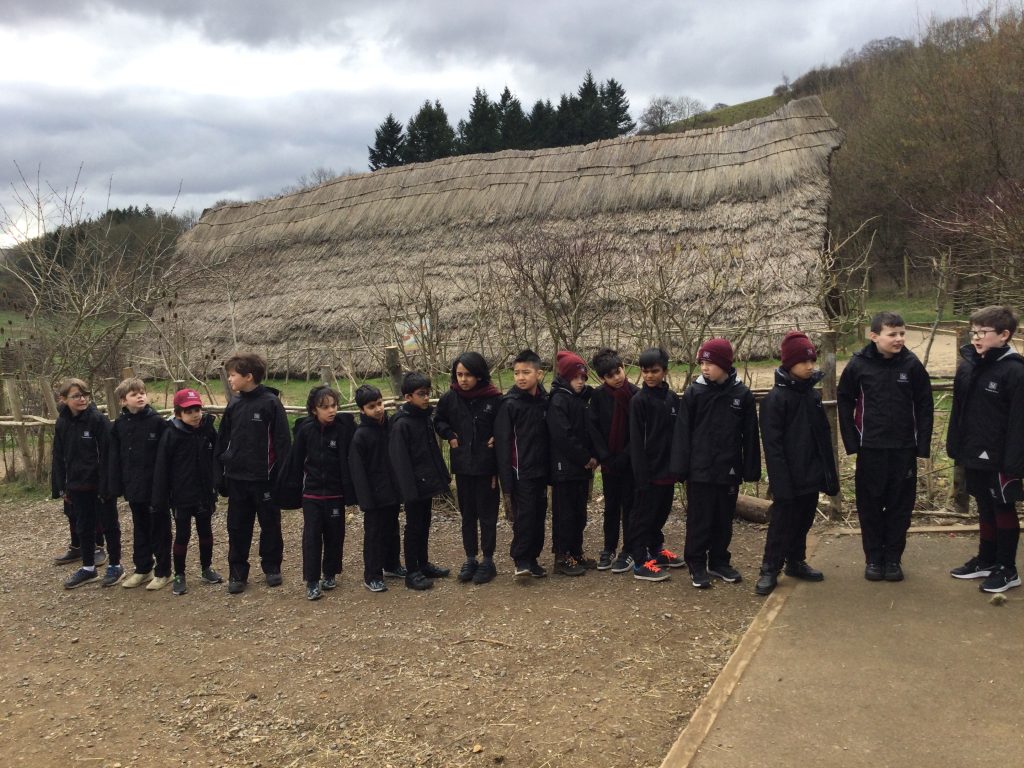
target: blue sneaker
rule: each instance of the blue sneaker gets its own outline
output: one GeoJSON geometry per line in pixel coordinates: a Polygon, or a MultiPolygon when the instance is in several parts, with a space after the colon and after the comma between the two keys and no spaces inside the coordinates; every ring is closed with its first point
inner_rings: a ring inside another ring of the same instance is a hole
{"type": "Polygon", "coordinates": [[[101,587],[110,587],[119,583],[124,577],[125,572],[122,565],[108,565],[101,583],[101,587]]]}
{"type": "Polygon", "coordinates": [[[75,571],[64,583],[64,588],[69,590],[77,588],[85,584],[98,578],[98,573],[94,570],[87,570],[83,567],[75,571]]]}

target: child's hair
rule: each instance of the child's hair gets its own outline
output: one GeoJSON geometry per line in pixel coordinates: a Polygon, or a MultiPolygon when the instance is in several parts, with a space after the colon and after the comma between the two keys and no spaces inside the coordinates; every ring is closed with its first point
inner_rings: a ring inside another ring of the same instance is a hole
{"type": "Polygon", "coordinates": [[[623,362],[617,351],[609,348],[604,348],[597,351],[594,355],[592,359],[591,365],[599,377],[603,378],[611,374],[619,368],[624,366],[623,362]]]}
{"type": "Polygon", "coordinates": [[[402,395],[409,395],[421,389],[431,389],[431,381],[428,377],[421,373],[413,371],[406,374],[403,379],[401,387],[401,391],[402,395]]]}
{"type": "Polygon", "coordinates": [[[451,379],[452,383],[457,383],[456,370],[457,366],[460,364],[469,371],[469,373],[478,379],[478,385],[484,385],[490,383],[490,372],[488,364],[484,358],[480,353],[472,351],[467,351],[458,356],[452,363],[451,372],[451,379]]]}
{"type": "Polygon", "coordinates": [[[224,368],[228,373],[233,372],[237,373],[242,376],[252,375],[254,383],[259,384],[265,378],[267,371],[267,365],[264,359],[260,355],[253,353],[246,353],[242,354],[237,354],[228,359],[224,364],[224,368]]]}
{"type": "Polygon", "coordinates": [[[905,322],[901,315],[895,312],[889,311],[883,311],[874,315],[871,320],[870,327],[872,333],[881,333],[883,326],[896,327],[905,327],[905,322]]]}
{"type": "Polygon", "coordinates": [[[121,381],[117,386],[114,391],[115,398],[119,401],[124,400],[129,393],[145,393],[146,389],[145,382],[139,378],[128,378],[121,381]]]}
{"type": "Polygon", "coordinates": [[[969,318],[971,325],[980,327],[991,326],[998,333],[1009,330],[1011,337],[1016,332],[1018,325],[1018,318],[1012,307],[993,305],[976,310],[969,318]]]}
{"type": "Polygon", "coordinates": [[[525,349],[516,356],[513,361],[513,365],[518,364],[528,364],[539,370],[542,369],[542,361],[539,355],[530,349],[525,349]]]}
{"type": "Polygon", "coordinates": [[[355,401],[358,407],[362,408],[367,405],[383,398],[380,390],[372,385],[364,384],[357,388],[354,395],[355,401]]]}
{"type": "Polygon", "coordinates": [[[669,361],[668,354],[663,348],[649,348],[641,353],[638,359],[638,363],[641,369],[647,369],[659,366],[667,371],[669,361]]]}
{"type": "Polygon", "coordinates": [[[86,382],[78,378],[69,378],[63,381],[59,389],[59,396],[66,399],[72,388],[78,388],[81,393],[87,395],[91,395],[91,393],[86,382]]]}
{"type": "Polygon", "coordinates": [[[319,385],[312,388],[308,396],[306,406],[307,412],[310,416],[314,416],[316,408],[324,406],[327,400],[332,400],[335,405],[340,405],[340,394],[328,385],[319,385]]]}

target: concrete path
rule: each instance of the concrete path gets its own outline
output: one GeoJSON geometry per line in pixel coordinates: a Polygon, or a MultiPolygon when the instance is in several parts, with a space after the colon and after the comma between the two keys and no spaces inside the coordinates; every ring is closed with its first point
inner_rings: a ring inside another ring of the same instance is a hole
{"type": "Polygon", "coordinates": [[[995,607],[974,581],[955,581],[946,572],[973,554],[977,535],[913,534],[904,561],[907,578],[903,583],[865,582],[860,536],[822,536],[811,562],[826,573],[825,583],[795,584],[784,578],[745,638],[711,693],[663,764],[664,768],[750,768],[768,766],[830,766],[914,768],[1024,766],[1024,587],[1010,590],[1005,605],[995,607]]]}

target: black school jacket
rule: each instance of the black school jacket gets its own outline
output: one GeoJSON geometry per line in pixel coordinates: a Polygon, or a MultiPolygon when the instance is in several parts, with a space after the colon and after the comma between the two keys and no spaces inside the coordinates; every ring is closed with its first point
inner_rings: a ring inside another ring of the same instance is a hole
{"type": "Polygon", "coordinates": [[[361,413],[359,424],[352,439],[349,454],[349,468],[358,504],[364,513],[399,504],[400,499],[391,464],[389,448],[390,423],[386,417],[382,423],[361,413]]]}
{"type": "Polygon", "coordinates": [[[546,415],[550,444],[550,467],[552,483],[586,480],[593,476],[593,471],[585,466],[592,458],[597,458],[597,453],[592,443],[588,427],[587,408],[594,389],[587,385],[579,394],[573,391],[570,384],[556,376],[552,384],[546,415]]]}
{"type": "Polygon", "coordinates": [[[630,402],[629,427],[629,441],[630,459],[635,482],[640,486],[656,482],[675,482],[670,465],[674,428],[677,421],[680,401],[679,396],[664,383],[660,387],[652,388],[644,384],[630,402]]]}
{"type": "Polygon", "coordinates": [[[153,490],[153,478],[158,446],[169,422],[147,404],[142,410],[134,414],[125,406],[113,424],[109,448],[108,475],[108,492],[113,497],[123,496],[127,502],[150,504],[153,490]]]}
{"type": "Polygon", "coordinates": [[[468,399],[460,397],[454,390],[449,390],[441,396],[436,408],[434,422],[437,433],[445,440],[458,439],[459,446],[450,450],[451,472],[457,475],[492,476],[497,475],[497,462],[495,449],[487,446],[494,433],[494,424],[501,402],[501,395],[468,399]]]}
{"type": "Polygon", "coordinates": [[[1011,477],[1024,477],[1024,359],[1010,347],[991,349],[980,357],[970,344],[959,350],[963,359],[954,377],[954,393],[947,435],[947,453],[958,464],[970,469],[997,471],[1011,477]]]}
{"type": "Polygon", "coordinates": [[[756,407],[753,394],[736,376],[735,370],[731,370],[726,380],[718,385],[701,376],[691,383],[682,396],[673,442],[671,468],[679,480],[722,485],[730,485],[759,480],[761,475],[760,446],[756,407]]]}
{"type": "Polygon", "coordinates": [[[68,405],[61,405],[55,426],[54,441],[52,449],[51,484],[52,498],[60,498],[65,491],[85,491],[94,490],[102,496],[108,495],[106,466],[110,421],[91,402],[81,414],[73,415],[68,405]]]}
{"type": "MultiPolygon", "coordinates": [[[[615,400],[611,388],[604,384],[594,390],[589,403],[588,416],[591,442],[604,472],[617,475],[626,475],[631,474],[629,431],[629,421],[627,413],[626,426],[627,437],[623,450],[615,455],[611,453],[608,445],[615,405],[615,400]]],[[[635,396],[639,389],[634,383],[627,381],[622,385],[629,388],[635,396]]]]}
{"type": "Polygon", "coordinates": [[[853,355],[840,377],[837,396],[840,431],[847,454],[855,454],[862,447],[870,449],[913,449],[918,457],[927,458],[930,454],[933,420],[933,403],[930,376],[914,353],[905,348],[891,358],[884,358],[872,342],[853,355]]]}
{"type": "Polygon", "coordinates": [[[420,409],[407,402],[399,406],[391,420],[391,431],[389,439],[389,451],[396,482],[403,502],[409,502],[427,499],[449,491],[451,478],[443,458],[434,428],[432,416],[434,408],[420,409]]]}
{"type": "Polygon", "coordinates": [[[546,412],[548,396],[542,385],[538,385],[536,397],[514,386],[504,395],[495,423],[495,445],[499,476],[504,494],[511,494],[518,479],[548,482],[549,476],[549,445],[546,412]]]}
{"type": "Polygon", "coordinates": [[[773,499],[786,499],[822,492],[832,495],[838,492],[839,486],[831,440],[831,432],[828,419],[822,406],[820,394],[814,387],[825,375],[816,371],[809,380],[794,379],[789,372],[781,367],[775,371],[775,384],[761,403],[759,418],[766,467],[773,499]]]}
{"type": "Polygon", "coordinates": [[[221,420],[215,452],[218,474],[231,479],[265,483],[272,480],[273,469],[285,460],[290,446],[290,435],[286,415],[276,390],[260,385],[251,391],[239,393],[229,404],[221,420]]]}
{"type": "Polygon", "coordinates": [[[161,438],[158,446],[153,477],[152,506],[161,510],[198,506],[211,511],[216,503],[213,453],[217,438],[213,415],[204,413],[199,426],[193,429],[176,417],[170,421],[161,438]]]}
{"type": "Polygon", "coordinates": [[[349,453],[352,439],[356,429],[355,419],[351,414],[337,413],[333,421],[325,426],[314,416],[304,417],[295,422],[293,443],[277,479],[274,495],[276,500],[284,509],[301,508],[303,497],[340,498],[345,505],[356,505],[356,493],[349,467],[349,453]]]}

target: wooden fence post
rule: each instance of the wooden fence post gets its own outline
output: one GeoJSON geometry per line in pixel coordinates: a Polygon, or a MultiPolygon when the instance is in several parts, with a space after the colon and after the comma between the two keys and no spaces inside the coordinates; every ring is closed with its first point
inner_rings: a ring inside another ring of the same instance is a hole
{"type": "Polygon", "coordinates": [[[322,384],[335,388],[337,387],[335,375],[332,367],[328,365],[322,365],[320,369],[320,379],[322,384]]]}
{"type": "Polygon", "coordinates": [[[394,400],[399,399],[401,394],[402,372],[399,357],[399,351],[397,346],[387,346],[385,349],[385,363],[390,380],[394,400]]]}
{"type": "Polygon", "coordinates": [[[117,418],[119,411],[119,404],[115,394],[116,382],[115,378],[106,378],[102,379],[107,408],[107,416],[112,421],[117,418]]]}
{"type": "Polygon", "coordinates": [[[123,368],[121,374],[122,380],[135,377],[134,371],[132,367],[128,366],[123,368]]]}
{"type": "Polygon", "coordinates": [[[54,391],[48,380],[44,377],[38,377],[37,380],[41,393],[45,411],[49,418],[56,420],[59,414],[58,406],[54,391]]]}
{"type": "Polygon", "coordinates": [[[225,397],[225,406],[230,402],[234,394],[232,391],[228,381],[228,375],[225,368],[221,367],[219,373],[225,397]]]}
{"type": "MultiPolygon", "coordinates": [[[[825,375],[822,381],[822,395],[824,400],[833,402],[827,410],[831,430],[832,448],[838,477],[840,464],[839,442],[838,407],[834,402],[837,399],[836,331],[828,330],[822,333],[821,354],[819,358],[822,362],[821,368],[825,375]]],[[[841,487],[837,494],[829,497],[829,517],[834,520],[842,518],[842,492],[841,487]]]]}
{"type": "MultiPolygon", "coordinates": [[[[17,380],[15,374],[3,374],[4,386],[14,421],[24,422],[20,396],[17,389],[17,380]]],[[[32,456],[29,444],[27,428],[23,426],[14,427],[16,441],[23,458],[26,475],[34,474],[32,456]]]]}

